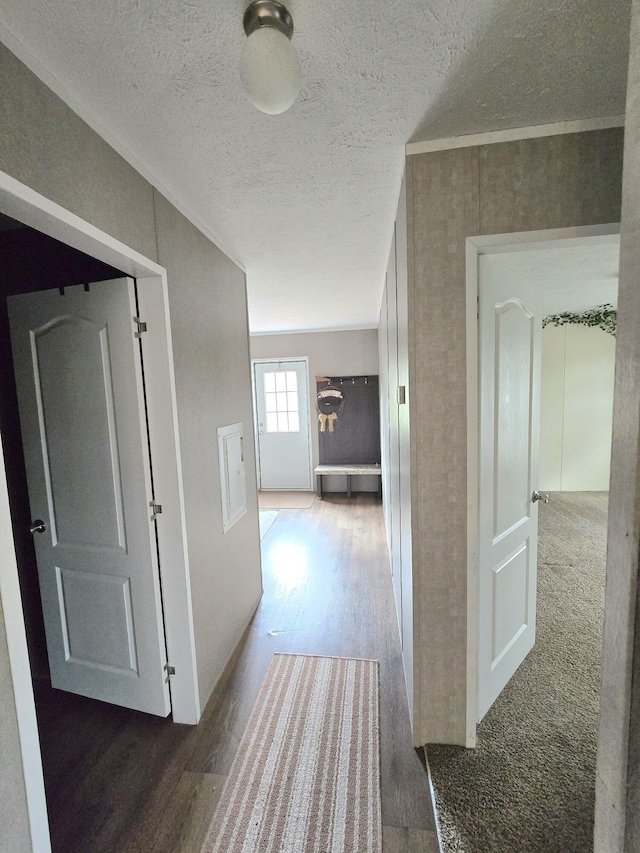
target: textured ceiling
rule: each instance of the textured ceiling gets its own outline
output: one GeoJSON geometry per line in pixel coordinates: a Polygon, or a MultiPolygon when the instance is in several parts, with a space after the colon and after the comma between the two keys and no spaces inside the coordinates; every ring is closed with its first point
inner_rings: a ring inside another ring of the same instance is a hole
{"type": "Polygon", "coordinates": [[[600,239],[578,245],[520,251],[490,256],[492,265],[499,265],[511,272],[520,279],[543,284],[543,313],[547,315],[567,311],[578,312],[607,303],[617,306],[619,263],[619,238],[615,237],[604,242],[600,239]]]}
{"type": "Polygon", "coordinates": [[[630,2],[624,0],[410,0],[355,2],[293,0],[288,4],[295,23],[294,42],[302,59],[303,89],[292,109],[280,116],[264,116],[250,105],[239,86],[238,61],[244,37],[241,20],[245,3],[210,0],[2,0],[0,23],[6,41],[41,75],[52,80],[84,117],[106,129],[106,139],[131,155],[247,268],[252,332],[376,326],[406,142],[564,120],[623,114],[630,2]]]}

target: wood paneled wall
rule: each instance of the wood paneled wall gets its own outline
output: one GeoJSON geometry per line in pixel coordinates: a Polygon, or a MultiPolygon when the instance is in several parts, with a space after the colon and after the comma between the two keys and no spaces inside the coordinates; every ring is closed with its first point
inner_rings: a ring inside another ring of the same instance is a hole
{"type": "Polygon", "coordinates": [[[408,156],[406,166],[408,231],[409,336],[411,405],[414,632],[414,743],[465,743],[467,672],[467,398],[465,304],[466,282],[465,241],[466,237],[619,222],[620,208],[623,133],[619,128],[474,147],[408,156]]]}
{"type": "Polygon", "coordinates": [[[607,568],[598,759],[597,763],[594,853],[634,853],[640,849],[640,596],[640,289],[638,285],[640,274],[640,2],[633,2],[625,139],[617,341],[607,556],[607,568]]]}

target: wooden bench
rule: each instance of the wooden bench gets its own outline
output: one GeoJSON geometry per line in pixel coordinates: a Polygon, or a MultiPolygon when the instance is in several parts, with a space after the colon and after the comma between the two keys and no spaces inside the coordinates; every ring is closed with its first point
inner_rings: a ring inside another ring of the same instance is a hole
{"type": "Polygon", "coordinates": [[[350,464],[346,465],[326,464],[320,464],[313,469],[316,476],[317,494],[319,498],[323,498],[323,477],[331,475],[346,475],[347,479],[347,497],[351,498],[352,490],[351,485],[351,476],[378,476],[378,496],[382,499],[381,466],[378,464],[350,464]]]}

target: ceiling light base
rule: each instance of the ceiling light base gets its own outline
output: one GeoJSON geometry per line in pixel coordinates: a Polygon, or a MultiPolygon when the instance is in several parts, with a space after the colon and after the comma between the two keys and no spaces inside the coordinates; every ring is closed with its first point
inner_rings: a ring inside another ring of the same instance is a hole
{"type": "Polygon", "coordinates": [[[247,8],[244,14],[243,21],[244,30],[247,37],[262,27],[271,27],[278,30],[291,39],[293,34],[293,22],[291,16],[285,6],[275,0],[254,0],[247,8]]]}

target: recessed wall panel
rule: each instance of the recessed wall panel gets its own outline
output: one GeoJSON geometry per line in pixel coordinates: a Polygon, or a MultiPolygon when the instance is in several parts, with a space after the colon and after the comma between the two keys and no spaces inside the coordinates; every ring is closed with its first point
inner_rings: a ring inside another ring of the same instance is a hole
{"type": "Polygon", "coordinates": [[[126,578],[67,569],[56,567],[59,602],[67,660],[73,662],[124,673],[137,674],[138,668],[133,629],[130,580],[126,578]]]}
{"type": "Polygon", "coordinates": [[[495,326],[495,362],[496,366],[495,399],[495,466],[494,499],[494,539],[498,538],[528,517],[529,504],[527,498],[523,499],[522,482],[528,480],[531,402],[533,323],[531,315],[519,300],[512,300],[496,307],[495,326]]]}
{"type": "Polygon", "coordinates": [[[95,323],[71,317],[62,317],[32,334],[35,380],[39,406],[40,434],[46,437],[42,445],[54,543],[116,549],[126,548],[122,503],[121,471],[117,450],[117,439],[108,335],[107,329],[95,323]],[[55,447],[55,453],[49,453],[49,447],[55,447]]]}
{"type": "Polygon", "coordinates": [[[498,663],[527,625],[528,615],[529,550],[528,542],[493,570],[493,621],[492,656],[492,668],[498,663]]]}

